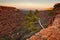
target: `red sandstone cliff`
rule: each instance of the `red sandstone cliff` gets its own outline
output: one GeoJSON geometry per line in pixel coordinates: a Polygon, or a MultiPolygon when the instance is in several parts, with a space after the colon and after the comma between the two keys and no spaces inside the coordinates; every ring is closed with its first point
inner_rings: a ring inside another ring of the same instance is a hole
{"type": "Polygon", "coordinates": [[[21,27],[21,23],[24,19],[24,15],[19,9],[12,7],[0,6],[0,34],[10,35],[14,34],[14,31],[16,31],[20,29],[21,27]]]}

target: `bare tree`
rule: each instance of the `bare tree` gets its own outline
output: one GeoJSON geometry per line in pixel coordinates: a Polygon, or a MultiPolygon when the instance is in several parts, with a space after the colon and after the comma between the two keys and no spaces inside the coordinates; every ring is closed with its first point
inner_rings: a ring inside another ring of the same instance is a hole
{"type": "Polygon", "coordinates": [[[38,22],[42,29],[43,28],[44,30],[44,27],[41,23],[40,19],[39,17],[38,22]]]}

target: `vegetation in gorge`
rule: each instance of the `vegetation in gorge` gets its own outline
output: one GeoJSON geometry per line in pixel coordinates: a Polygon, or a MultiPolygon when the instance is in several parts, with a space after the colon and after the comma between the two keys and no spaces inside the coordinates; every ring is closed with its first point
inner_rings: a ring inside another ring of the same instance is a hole
{"type": "Polygon", "coordinates": [[[40,12],[38,10],[34,11],[30,10],[29,13],[25,16],[25,20],[26,21],[22,22],[22,26],[23,26],[22,30],[26,32],[27,31],[30,33],[24,33],[26,34],[28,35],[23,35],[29,37],[34,34],[34,33],[39,31],[41,28],[39,26],[37,14],[40,12]]]}
{"type": "Polygon", "coordinates": [[[15,39],[10,37],[7,35],[0,35],[0,40],[15,40],[15,39]]]}

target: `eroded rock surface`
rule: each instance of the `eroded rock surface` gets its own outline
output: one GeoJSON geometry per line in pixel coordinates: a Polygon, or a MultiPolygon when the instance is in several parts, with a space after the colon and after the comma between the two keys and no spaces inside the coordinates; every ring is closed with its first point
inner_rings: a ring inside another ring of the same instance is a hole
{"type": "Polygon", "coordinates": [[[19,32],[17,31],[21,28],[21,24],[24,19],[24,14],[18,9],[14,7],[1,6],[0,7],[0,34],[5,35],[11,35],[15,33],[15,32],[19,32]]]}

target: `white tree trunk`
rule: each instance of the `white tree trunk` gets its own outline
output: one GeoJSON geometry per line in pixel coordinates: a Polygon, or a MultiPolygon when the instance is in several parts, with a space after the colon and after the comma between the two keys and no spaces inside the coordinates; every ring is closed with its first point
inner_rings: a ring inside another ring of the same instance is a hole
{"type": "Polygon", "coordinates": [[[40,25],[44,30],[44,26],[41,24],[40,17],[38,21],[40,25]]]}

